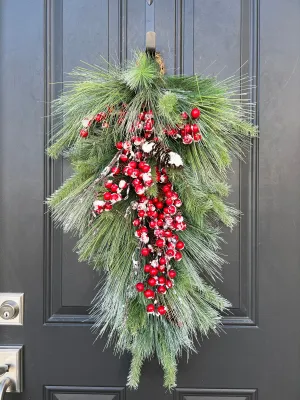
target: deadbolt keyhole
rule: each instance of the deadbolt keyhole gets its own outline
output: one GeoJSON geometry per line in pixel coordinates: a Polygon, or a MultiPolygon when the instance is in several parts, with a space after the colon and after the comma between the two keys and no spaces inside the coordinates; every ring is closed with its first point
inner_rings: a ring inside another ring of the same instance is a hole
{"type": "Polygon", "coordinates": [[[3,302],[0,307],[0,318],[7,320],[13,319],[17,317],[19,313],[19,307],[17,303],[15,301],[11,300],[6,300],[8,301],[3,302]]]}

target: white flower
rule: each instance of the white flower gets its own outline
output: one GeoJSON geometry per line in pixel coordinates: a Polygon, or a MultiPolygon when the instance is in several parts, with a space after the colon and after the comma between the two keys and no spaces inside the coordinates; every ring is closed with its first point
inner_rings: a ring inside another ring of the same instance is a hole
{"type": "Polygon", "coordinates": [[[142,149],[145,153],[149,153],[153,150],[154,144],[154,142],[147,142],[142,145],[142,149]]]}
{"type": "Polygon", "coordinates": [[[172,152],[170,152],[168,153],[169,157],[169,164],[178,167],[183,166],[183,162],[181,157],[178,153],[172,152]]]}
{"type": "Polygon", "coordinates": [[[82,121],[82,125],[84,128],[88,128],[90,124],[90,122],[93,117],[85,117],[82,121]]]}

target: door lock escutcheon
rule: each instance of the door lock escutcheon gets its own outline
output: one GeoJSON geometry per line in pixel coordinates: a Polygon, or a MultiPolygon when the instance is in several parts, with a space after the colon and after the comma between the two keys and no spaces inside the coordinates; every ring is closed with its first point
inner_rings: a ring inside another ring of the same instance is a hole
{"type": "Polygon", "coordinates": [[[2,400],[6,392],[12,392],[19,393],[23,391],[23,346],[0,346],[0,400],[2,400]]]}
{"type": "Polygon", "coordinates": [[[20,293],[0,293],[0,325],[23,325],[24,294],[20,293]]]}

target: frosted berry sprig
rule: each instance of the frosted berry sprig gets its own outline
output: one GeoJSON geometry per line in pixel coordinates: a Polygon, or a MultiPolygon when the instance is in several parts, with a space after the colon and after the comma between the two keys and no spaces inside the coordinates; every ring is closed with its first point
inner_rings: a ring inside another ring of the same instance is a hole
{"type": "Polygon", "coordinates": [[[201,112],[199,108],[195,108],[191,110],[190,117],[187,112],[182,112],[181,116],[183,123],[178,126],[174,128],[170,128],[163,130],[166,135],[175,139],[181,139],[184,144],[190,144],[194,142],[198,142],[202,140],[202,134],[201,136],[199,125],[194,121],[200,119],[201,112]]]}
{"type": "Polygon", "coordinates": [[[137,217],[132,223],[137,229],[135,234],[139,239],[142,245],[141,254],[148,261],[144,266],[145,280],[136,284],[136,291],[143,292],[145,297],[150,300],[154,300],[153,303],[148,304],[146,309],[148,313],[152,313],[160,315],[166,314],[167,310],[165,306],[159,304],[159,295],[163,295],[174,286],[174,280],[177,274],[175,269],[172,267],[172,263],[182,260],[182,251],[185,246],[184,242],[180,240],[178,236],[175,232],[184,230],[187,228],[179,209],[182,203],[165,173],[164,167],[160,172],[159,179],[168,183],[161,184],[161,194],[160,198],[150,198],[146,196],[141,196],[139,201],[136,205],[137,217]]]}

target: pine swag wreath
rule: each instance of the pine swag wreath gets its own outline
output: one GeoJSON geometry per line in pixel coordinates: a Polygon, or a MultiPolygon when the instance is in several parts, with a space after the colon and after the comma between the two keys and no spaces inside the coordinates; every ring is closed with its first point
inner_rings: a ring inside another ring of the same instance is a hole
{"type": "Polygon", "coordinates": [[[242,159],[258,129],[251,124],[253,108],[247,96],[240,93],[241,86],[250,85],[247,77],[229,79],[221,82],[212,77],[194,76],[168,76],[163,73],[161,59],[139,52],[125,68],[108,64],[105,69],[94,65],[75,69],[70,75],[74,80],[67,83],[61,96],[53,102],[53,114],[60,123],[55,125],[48,153],[53,158],[63,155],[72,165],[74,173],[47,201],[55,222],[66,231],[80,236],[76,249],[80,261],[88,261],[95,269],[104,271],[99,291],[93,302],[94,331],[99,335],[105,334],[117,353],[129,352],[133,355],[127,385],[132,388],[138,387],[143,361],[156,355],[164,371],[164,386],[169,389],[176,386],[177,359],[183,351],[196,351],[194,341],[198,333],[205,336],[220,329],[221,315],[231,304],[216,291],[212,284],[219,275],[223,260],[219,255],[222,225],[231,228],[238,222],[239,212],[225,200],[228,195],[227,173],[234,156],[242,159]]]}

